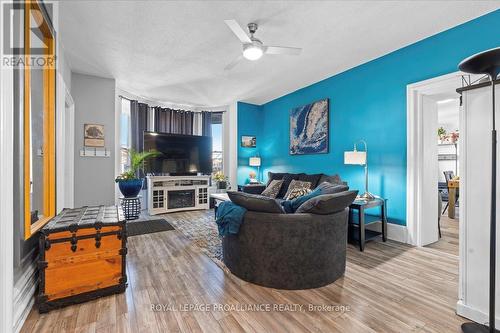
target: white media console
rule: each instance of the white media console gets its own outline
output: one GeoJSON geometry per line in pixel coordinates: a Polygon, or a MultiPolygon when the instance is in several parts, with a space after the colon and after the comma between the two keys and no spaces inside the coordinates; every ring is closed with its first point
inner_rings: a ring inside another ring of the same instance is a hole
{"type": "Polygon", "coordinates": [[[209,209],[209,192],[210,176],[147,176],[148,192],[148,213],[151,215],[162,214],[171,212],[192,210],[205,209],[209,209]]]}

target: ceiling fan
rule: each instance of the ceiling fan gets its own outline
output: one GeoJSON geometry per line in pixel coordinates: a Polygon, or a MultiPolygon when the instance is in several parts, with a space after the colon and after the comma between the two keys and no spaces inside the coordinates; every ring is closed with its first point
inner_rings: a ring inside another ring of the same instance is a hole
{"type": "Polygon", "coordinates": [[[260,59],[264,54],[270,54],[299,55],[302,49],[293,47],[269,46],[264,45],[261,41],[254,36],[254,35],[258,28],[258,23],[250,23],[247,25],[250,36],[243,29],[235,20],[225,20],[226,25],[227,25],[241,42],[242,43],[243,53],[224,68],[226,70],[230,70],[240,62],[244,58],[254,61],[260,59]]]}

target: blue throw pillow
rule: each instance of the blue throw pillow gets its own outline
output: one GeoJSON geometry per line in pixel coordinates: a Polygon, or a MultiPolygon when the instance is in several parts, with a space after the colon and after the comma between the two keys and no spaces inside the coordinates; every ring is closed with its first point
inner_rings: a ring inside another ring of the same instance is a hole
{"type": "Polygon", "coordinates": [[[315,189],[314,191],[310,192],[310,193],[291,200],[286,200],[282,202],[282,205],[286,213],[294,213],[303,203],[312,198],[321,195],[321,189],[315,189]]]}

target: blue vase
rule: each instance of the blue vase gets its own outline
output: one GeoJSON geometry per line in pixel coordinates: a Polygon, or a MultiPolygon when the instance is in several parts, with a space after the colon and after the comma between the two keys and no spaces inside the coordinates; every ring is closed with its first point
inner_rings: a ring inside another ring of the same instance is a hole
{"type": "Polygon", "coordinates": [[[118,182],[120,191],[124,197],[128,198],[132,197],[136,197],[140,192],[142,188],[143,183],[143,179],[133,179],[129,180],[121,180],[118,182]]]}

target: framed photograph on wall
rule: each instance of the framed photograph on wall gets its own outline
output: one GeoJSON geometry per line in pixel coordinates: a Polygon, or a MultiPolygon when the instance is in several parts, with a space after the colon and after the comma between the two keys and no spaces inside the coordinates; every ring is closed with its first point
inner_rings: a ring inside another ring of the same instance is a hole
{"type": "Polygon", "coordinates": [[[89,147],[103,147],[105,146],[104,135],[104,125],[94,124],[84,124],[84,146],[89,147]]]}
{"type": "Polygon", "coordinates": [[[255,148],[256,146],[256,137],[254,136],[241,135],[241,147],[248,148],[255,148]]]}
{"type": "Polygon", "coordinates": [[[289,139],[290,137],[289,151],[290,155],[319,154],[323,154],[328,153],[329,147],[329,99],[324,99],[306,105],[294,108],[290,111],[289,124],[289,139]]]}

